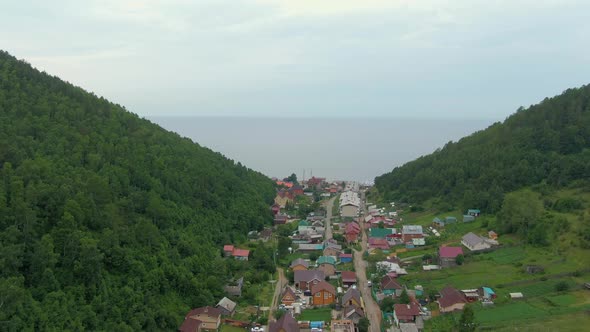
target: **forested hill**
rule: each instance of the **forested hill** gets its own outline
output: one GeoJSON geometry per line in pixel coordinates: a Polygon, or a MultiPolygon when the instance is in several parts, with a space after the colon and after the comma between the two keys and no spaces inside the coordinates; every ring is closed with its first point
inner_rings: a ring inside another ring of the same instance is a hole
{"type": "Polygon", "coordinates": [[[203,305],[213,305],[222,297],[222,287],[228,276],[220,256],[220,244],[244,239],[249,230],[260,229],[272,220],[269,208],[274,192],[273,182],[264,176],[124,110],[119,106],[35,69],[4,52],[0,53],[0,330],[29,331],[58,330],[102,330],[109,331],[176,330],[188,308],[203,305]]]}
{"type": "Polygon", "coordinates": [[[439,208],[479,208],[486,212],[496,212],[500,207],[504,193],[523,187],[540,183],[555,187],[568,185],[577,180],[588,180],[590,176],[590,86],[586,85],[580,88],[570,89],[557,97],[547,98],[540,103],[525,109],[521,108],[502,123],[497,123],[482,131],[477,132],[454,143],[450,142],[432,154],[421,157],[375,179],[375,185],[382,197],[388,200],[404,200],[412,202],[421,202],[431,199],[439,204],[439,208]]]}

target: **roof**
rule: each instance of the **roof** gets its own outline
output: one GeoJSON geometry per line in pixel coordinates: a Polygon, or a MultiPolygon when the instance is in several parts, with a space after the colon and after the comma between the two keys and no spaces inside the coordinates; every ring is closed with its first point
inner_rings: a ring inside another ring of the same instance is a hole
{"type": "Polygon", "coordinates": [[[303,243],[305,244],[299,244],[298,250],[322,250],[323,248],[323,244],[309,244],[303,243]]]}
{"type": "Polygon", "coordinates": [[[315,279],[324,281],[325,277],[324,272],[319,270],[300,270],[294,272],[294,281],[296,282],[303,281],[307,282],[315,279]]]}
{"type": "Polygon", "coordinates": [[[385,235],[393,234],[394,229],[384,228],[371,228],[370,230],[369,237],[378,238],[384,238],[387,236],[385,235]]]}
{"type": "Polygon", "coordinates": [[[483,291],[488,294],[493,295],[495,295],[495,293],[491,288],[487,287],[482,287],[483,291]]]}
{"type": "Polygon", "coordinates": [[[485,241],[480,237],[472,232],[470,232],[468,233],[462,237],[462,241],[464,241],[467,245],[471,247],[483,242],[485,241]]]}
{"type": "Polygon", "coordinates": [[[278,321],[269,323],[269,331],[272,332],[277,332],[281,330],[283,330],[286,332],[299,332],[299,327],[298,323],[293,317],[290,313],[286,312],[278,321]]]}
{"type": "Polygon", "coordinates": [[[294,299],[298,298],[297,297],[295,293],[291,287],[290,286],[286,286],[282,294],[281,293],[281,298],[285,297],[285,295],[289,294],[294,299]]]}
{"type": "Polygon", "coordinates": [[[250,251],[246,249],[241,249],[235,248],[232,254],[232,255],[236,257],[248,257],[250,251]]]}
{"type": "Polygon", "coordinates": [[[400,319],[413,319],[413,316],[418,316],[420,315],[420,311],[419,306],[414,303],[410,303],[412,304],[394,304],[394,309],[395,313],[399,320],[400,319]]]}
{"type": "Polygon", "coordinates": [[[371,247],[372,248],[389,249],[389,245],[386,239],[382,238],[369,238],[368,243],[370,248],[371,247]]]}
{"type": "Polygon", "coordinates": [[[226,252],[232,252],[234,250],[234,246],[232,245],[224,245],[223,249],[225,253],[226,252]]]}
{"type": "Polygon", "coordinates": [[[439,248],[439,256],[442,258],[454,258],[463,253],[462,247],[453,247],[443,246],[439,248]]]}
{"type": "Polygon", "coordinates": [[[202,307],[196,308],[192,310],[188,313],[186,317],[188,317],[205,314],[212,317],[220,317],[221,315],[221,310],[210,306],[205,306],[207,307],[202,307]]]}
{"type": "Polygon", "coordinates": [[[351,305],[349,306],[345,306],[343,310],[343,313],[345,318],[349,318],[355,313],[357,313],[360,317],[364,317],[365,316],[363,310],[359,307],[355,305],[351,305]]]}
{"type": "Polygon", "coordinates": [[[311,289],[311,293],[314,294],[315,294],[320,291],[324,290],[330,292],[328,293],[336,294],[336,290],[333,285],[323,280],[316,284],[312,285],[311,289]]]}
{"type": "Polygon", "coordinates": [[[456,289],[450,286],[447,286],[440,291],[441,297],[438,301],[441,307],[448,307],[458,303],[468,303],[463,293],[456,289]]]}
{"type": "Polygon", "coordinates": [[[298,224],[298,226],[309,226],[309,223],[307,221],[303,220],[301,220],[298,224]]]}
{"type": "Polygon", "coordinates": [[[336,263],[336,261],[334,257],[332,256],[321,256],[317,259],[316,264],[319,265],[324,264],[328,264],[335,265],[336,263]]]}
{"type": "Polygon", "coordinates": [[[298,265],[302,265],[306,268],[308,268],[309,264],[307,261],[301,258],[298,258],[293,261],[292,261],[290,266],[291,268],[298,265]]]}
{"type": "Polygon", "coordinates": [[[383,290],[398,289],[402,289],[402,286],[398,283],[396,279],[392,277],[385,275],[381,280],[381,289],[383,290]]]}
{"type": "Polygon", "coordinates": [[[178,330],[180,332],[197,332],[202,322],[203,321],[201,321],[197,319],[191,318],[187,316],[178,330]]]}
{"type": "Polygon", "coordinates": [[[232,312],[234,311],[237,304],[228,298],[227,297],[223,297],[219,302],[216,307],[220,307],[224,308],[229,311],[232,312]]]}
{"type": "Polygon", "coordinates": [[[423,234],[423,231],[422,226],[418,225],[404,225],[402,228],[402,234],[423,234]]]}
{"type": "Polygon", "coordinates": [[[346,224],[345,228],[345,232],[348,233],[357,233],[357,235],[360,231],[360,226],[355,222],[350,222],[346,224]]]}
{"type": "Polygon", "coordinates": [[[478,209],[468,209],[468,213],[478,213],[479,215],[480,211],[479,209],[478,209]]]}
{"type": "Polygon", "coordinates": [[[341,278],[343,282],[356,282],[356,273],[352,271],[342,271],[341,274],[341,278]]]}
{"type": "Polygon", "coordinates": [[[353,254],[349,254],[343,253],[338,256],[341,258],[353,258],[353,254]]]}
{"type": "Polygon", "coordinates": [[[361,295],[359,290],[354,288],[349,288],[346,293],[342,296],[342,302],[343,304],[347,302],[352,299],[355,299],[360,305],[361,299],[361,295]]]}

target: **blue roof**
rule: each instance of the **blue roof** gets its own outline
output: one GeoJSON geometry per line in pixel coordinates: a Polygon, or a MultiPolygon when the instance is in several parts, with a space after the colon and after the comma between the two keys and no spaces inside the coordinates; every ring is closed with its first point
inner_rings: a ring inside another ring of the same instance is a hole
{"type": "Polygon", "coordinates": [[[491,288],[487,287],[482,287],[485,293],[487,293],[491,295],[495,295],[495,293],[491,288]]]}

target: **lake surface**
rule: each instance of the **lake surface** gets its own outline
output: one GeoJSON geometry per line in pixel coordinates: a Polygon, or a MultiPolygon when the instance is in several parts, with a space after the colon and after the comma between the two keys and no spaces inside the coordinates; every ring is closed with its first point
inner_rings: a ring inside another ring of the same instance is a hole
{"type": "Polygon", "coordinates": [[[270,176],[285,177],[294,172],[301,180],[305,169],[305,179],[312,176],[325,177],[331,180],[355,180],[365,182],[373,182],[374,178],[422,155],[429,154],[449,141],[455,141],[478,130],[484,129],[495,121],[488,119],[476,120],[472,119],[458,120],[371,118],[364,119],[298,118],[250,118],[212,117],[151,117],[150,120],[169,130],[174,131],[251,168],[270,176]]]}

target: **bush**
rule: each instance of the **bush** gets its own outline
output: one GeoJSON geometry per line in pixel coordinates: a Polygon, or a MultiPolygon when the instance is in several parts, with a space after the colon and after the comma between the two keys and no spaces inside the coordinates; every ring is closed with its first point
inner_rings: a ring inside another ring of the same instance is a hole
{"type": "Polygon", "coordinates": [[[570,287],[570,285],[565,281],[560,281],[554,285],[556,291],[561,292],[567,291],[570,287]]]}

